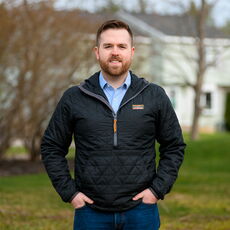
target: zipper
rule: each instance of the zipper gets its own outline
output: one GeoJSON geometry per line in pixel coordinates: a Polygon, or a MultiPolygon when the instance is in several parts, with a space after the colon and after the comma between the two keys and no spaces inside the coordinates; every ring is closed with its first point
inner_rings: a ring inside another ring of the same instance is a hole
{"type": "MultiPolygon", "coordinates": [[[[113,123],[113,146],[116,147],[118,143],[117,142],[117,113],[115,113],[112,107],[107,100],[103,97],[97,94],[91,92],[82,87],[84,83],[78,86],[80,89],[81,90],[88,95],[93,97],[96,98],[102,102],[107,105],[112,112],[113,118],[114,118],[113,123]]],[[[134,96],[130,98],[121,105],[119,106],[118,110],[126,104],[131,100],[140,94],[145,88],[149,86],[150,83],[144,87],[137,93],[134,96]]]]}
{"type": "Polygon", "coordinates": [[[115,113],[113,114],[114,118],[113,128],[114,134],[114,146],[117,146],[117,114],[115,113]]]}

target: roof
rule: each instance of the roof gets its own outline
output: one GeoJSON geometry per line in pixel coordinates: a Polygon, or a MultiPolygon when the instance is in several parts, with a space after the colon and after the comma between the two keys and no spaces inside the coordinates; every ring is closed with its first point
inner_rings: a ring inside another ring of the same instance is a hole
{"type": "MultiPolygon", "coordinates": [[[[122,19],[119,14],[113,13],[106,13],[108,12],[100,13],[90,13],[86,11],[81,11],[79,15],[82,19],[88,21],[88,23],[92,25],[92,24],[96,26],[94,27],[95,31],[94,30],[95,34],[97,30],[100,25],[104,22],[108,20],[116,19],[121,20],[123,20],[122,19]]],[[[146,34],[141,32],[140,29],[134,28],[130,25],[135,36],[136,35],[141,35],[146,36],[146,34]]]]}
{"type": "MultiPolygon", "coordinates": [[[[97,29],[104,21],[114,19],[119,19],[127,22],[130,26],[135,36],[139,35],[144,36],[150,37],[154,36],[159,38],[165,36],[163,35],[182,37],[193,37],[197,35],[196,28],[196,21],[193,16],[183,15],[160,15],[155,13],[151,14],[133,13],[123,11],[119,11],[116,13],[109,13],[105,12],[101,13],[90,13],[86,11],[77,11],[78,17],[89,23],[89,27],[93,28],[91,32],[95,33],[97,29]]],[[[205,26],[206,38],[230,38],[230,35],[225,34],[224,32],[219,29],[212,26],[205,26]]]]}
{"type": "MultiPolygon", "coordinates": [[[[192,16],[186,15],[166,15],[152,14],[148,14],[134,13],[132,15],[139,19],[143,21],[152,27],[158,30],[167,35],[172,36],[180,36],[193,37],[197,35],[196,28],[196,20],[197,19],[192,16]]],[[[206,25],[205,29],[206,37],[211,38],[230,38],[230,36],[224,33],[224,32],[217,28],[213,26],[206,25]]]]}

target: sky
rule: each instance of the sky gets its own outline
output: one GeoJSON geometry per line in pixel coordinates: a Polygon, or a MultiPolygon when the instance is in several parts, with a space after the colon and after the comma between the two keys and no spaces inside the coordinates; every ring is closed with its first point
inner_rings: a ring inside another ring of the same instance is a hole
{"type": "MultiPolygon", "coordinates": [[[[57,7],[60,8],[69,8],[78,7],[93,12],[95,11],[96,6],[103,6],[103,4],[107,1],[105,0],[58,0],[57,7]]],[[[218,1],[215,7],[213,14],[214,19],[217,26],[221,26],[227,21],[225,20],[230,20],[230,0],[218,0],[218,1]]],[[[165,14],[168,13],[177,13],[181,11],[182,10],[177,8],[172,5],[167,4],[167,0],[161,0],[163,1],[155,0],[147,0],[154,5],[154,7],[157,12],[165,14]]],[[[132,9],[132,10],[137,8],[137,0],[114,0],[114,2],[122,3],[127,9],[132,9]]],[[[176,0],[177,2],[181,2],[185,5],[189,4],[190,0],[176,0]]],[[[198,3],[202,0],[194,0],[198,3]]],[[[209,0],[209,2],[213,2],[215,0],[209,0]]]]}

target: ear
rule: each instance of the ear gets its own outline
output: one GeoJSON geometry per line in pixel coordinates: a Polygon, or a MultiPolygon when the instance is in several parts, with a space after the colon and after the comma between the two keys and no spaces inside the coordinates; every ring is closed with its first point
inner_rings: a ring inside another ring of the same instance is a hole
{"type": "Polygon", "coordinates": [[[133,59],[133,57],[135,52],[135,48],[134,45],[131,49],[131,55],[133,59]]]}
{"type": "Polygon", "coordinates": [[[96,45],[94,48],[94,52],[97,60],[99,60],[99,49],[96,45]]]}

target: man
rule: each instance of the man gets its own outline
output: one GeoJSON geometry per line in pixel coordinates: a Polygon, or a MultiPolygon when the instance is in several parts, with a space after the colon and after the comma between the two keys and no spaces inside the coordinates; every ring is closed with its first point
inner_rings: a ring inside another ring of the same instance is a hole
{"type": "Polygon", "coordinates": [[[58,104],[43,138],[41,149],[42,157],[45,166],[55,188],[65,202],[70,202],[75,209],[74,230],[111,230],[115,229],[132,230],[158,230],[160,225],[157,203],[158,199],[163,199],[165,194],[169,192],[176,179],[183,157],[185,145],[177,118],[169,100],[162,88],[134,75],[129,69],[134,55],[133,36],[129,26],[122,21],[112,20],[106,22],[98,29],[96,41],[95,54],[101,68],[100,72],[96,73],[79,86],[72,87],[66,91],[58,104]],[[72,140],[72,134],[76,145],[75,170],[75,179],[71,178],[65,157],[72,140]],[[160,160],[157,170],[155,160],[155,141],[160,142],[160,160]]]}

